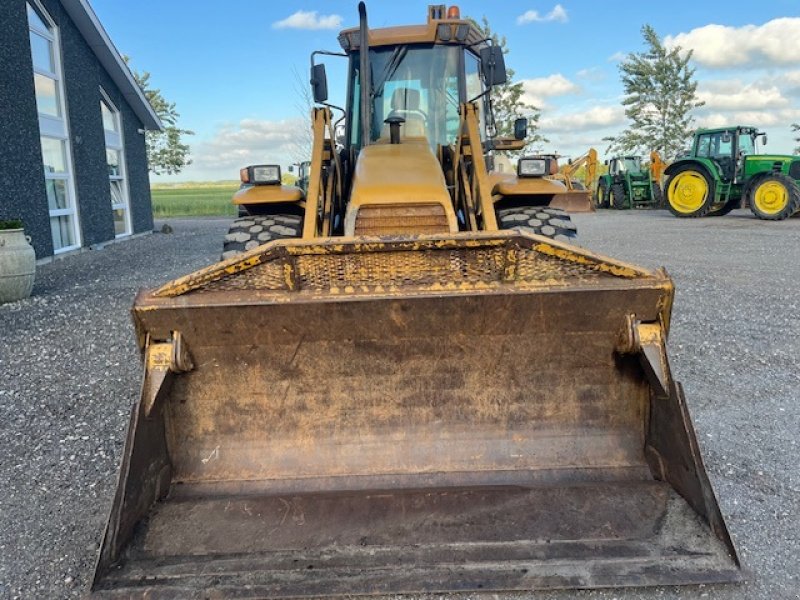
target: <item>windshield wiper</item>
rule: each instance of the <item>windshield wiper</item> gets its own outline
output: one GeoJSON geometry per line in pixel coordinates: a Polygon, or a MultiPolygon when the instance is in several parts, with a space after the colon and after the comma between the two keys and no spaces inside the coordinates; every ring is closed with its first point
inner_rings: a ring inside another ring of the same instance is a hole
{"type": "Polygon", "coordinates": [[[392,76],[399,66],[407,52],[407,46],[398,46],[393,51],[380,78],[377,83],[373,88],[371,95],[372,99],[382,94],[383,87],[387,80],[392,76]]]}

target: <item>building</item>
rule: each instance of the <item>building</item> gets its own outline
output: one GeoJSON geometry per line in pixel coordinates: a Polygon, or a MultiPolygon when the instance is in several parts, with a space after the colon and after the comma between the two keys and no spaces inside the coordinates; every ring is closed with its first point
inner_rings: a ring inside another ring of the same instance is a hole
{"type": "Polygon", "coordinates": [[[160,129],[160,122],[86,0],[1,0],[0,5],[0,205],[0,219],[21,218],[39,259],[103,243],[153,229],[152,212],[144,134],[145,129],[160,129]]]}

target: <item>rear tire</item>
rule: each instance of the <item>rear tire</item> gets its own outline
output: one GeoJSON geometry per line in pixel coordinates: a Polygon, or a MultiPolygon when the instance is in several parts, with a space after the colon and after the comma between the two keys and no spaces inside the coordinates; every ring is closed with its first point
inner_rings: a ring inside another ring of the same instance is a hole
{"type": "Polygon", "coordinates": [[[499,228],[504,230],[515,229],[570,243],[577,243],[577,228],[572,222],[570,216],[562,209],[546,207],[516,207],[514,208],[502,209],[497,211],[498,222],[499,228]]]}
{"type": "Polygon", "coordinates": [[[298,238],[302,237],[303,217],[299,215],[283,214],[255,216],[236,219],[231,225],[223,243],[222,260],[238,255],[264,244],[277,239],[298,238]]]}
{"type": "Polygon", "coordinates": [[[612,185],[611,194],[612,205],[614,209],[619,210],[630,208],[627,204],[627,201],[624,184],[620,183],[612,185]]]}
{"type": "Polygon", "coordinates": [[[753,214],[760,219],[769,220],[782,220],[792,216],[800,209],[800,188],[795,180],[781,173],[771,173],[760,176],[750,187],[748,195],[748,203],[753,214]]]}
{"type": "Polygon", "coordinates": [[[706,216],[711,210],[715,196],[715,182],[702,167],[691,163],[682,165],[667,179],[665,190],[667,206],[673,215],[682,218],[694,218],[706,216]]]}

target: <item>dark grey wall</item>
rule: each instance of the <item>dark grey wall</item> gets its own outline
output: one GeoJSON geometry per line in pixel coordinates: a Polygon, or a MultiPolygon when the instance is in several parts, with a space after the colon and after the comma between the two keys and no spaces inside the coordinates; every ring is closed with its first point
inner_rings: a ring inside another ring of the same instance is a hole
{"type": "Polygon", "coordinates": [[[34,89],[25,2],[21,0],[1,0],[0,5],[0,104],[3,108],[0,120],[0,219],[22,218],[38,258],[52,255],[53,251],[39,137],[39,131],[34,89]]]}
{"type": "MultiPolygon", "coordinates": [[[[88,247],[115,238],[105,154],[105,143],[100,110],[101,86],[121,113],[133,233],[151,230],[153,226],[151,202],[144,137],[139,131],[142,125],[109,76],[102,67],[58,0],[43,0],[43,5],[59,29],[75,183],[83,245],[88,247]]],[[[4,116],[0,123],[0,218],[18,216],[23,218],[39,258],[53,253],[43,175],[25,5],[25,0],[1,0],[0,6],[0,106],[4,106],[4,116]]]]}
{"type": "Polygon", "coordinates": [[[43,0],[43,4],[59,27],[61,36],[63,64],[75,170],[84,246],[114,239],[113,217],[111,212],[104,137],[100,110],[101,86],[121,113],[132,221],[134,233],[151,230],[153,226],[151,200],[144,137],[139,131],[143,126],[109,76],[102,67],[58,0],[43,0]]]}

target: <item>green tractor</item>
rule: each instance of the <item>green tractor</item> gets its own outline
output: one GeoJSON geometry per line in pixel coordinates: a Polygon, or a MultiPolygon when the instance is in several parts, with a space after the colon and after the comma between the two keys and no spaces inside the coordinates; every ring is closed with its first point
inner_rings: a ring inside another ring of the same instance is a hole
{"type": "Polygon", "coordinates": [[[644,167],[642,158],[638,156],[625,156],[615,157],[604,162],[608,167],[608,173],[600,176],[595,194],[595,203],[598,208],[630,209],[635,208],[659,208],[662,203],[662,196],[660,184],[660,175],[663,170],[663,164],[657,152],[651,153],[650,169],[644,167]]]}
{"type": "Polygon", "coordinates": [[[665,187],[667,205],[672,213],[679,217],[722,216],[746,203],[758,218],[770,220],[783,220],[800,212],[800,156],[757,154],[758,137],[766,145],[766,134],[751,126],[733,126],[724,128],[698,130],[695,135],[691,153],[673,162],[665,171],[668,178],[665,187]]]}

